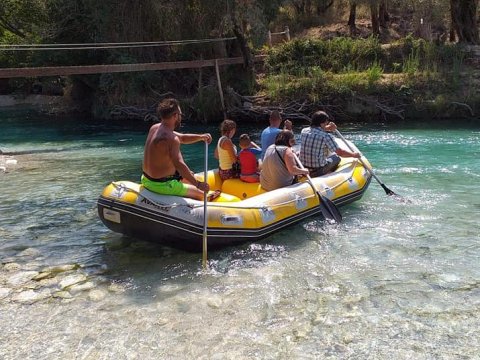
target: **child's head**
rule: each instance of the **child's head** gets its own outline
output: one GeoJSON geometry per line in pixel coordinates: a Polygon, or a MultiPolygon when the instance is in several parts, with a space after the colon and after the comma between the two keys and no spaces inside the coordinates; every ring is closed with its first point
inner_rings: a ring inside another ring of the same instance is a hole
{"type": "Polygon", "coordinates": [[[222,135],[228,135],[232,130],[236,129],[236,125],[235,121],[226,119],[228,120],[224,120],[220,125],[220,131],[222,135]]]}
{"type": "Polygon", "coordinates": [[[250,148],[251,140],[248,134],[242,134],[239,139],[239,144],[242,149],[250,148]]]}

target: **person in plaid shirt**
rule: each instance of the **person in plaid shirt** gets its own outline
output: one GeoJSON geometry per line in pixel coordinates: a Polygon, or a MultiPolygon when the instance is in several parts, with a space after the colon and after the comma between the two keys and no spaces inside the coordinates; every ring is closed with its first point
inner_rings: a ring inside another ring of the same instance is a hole
{"type": "Polygon", "coordinates": [[[308,169],[312,177],[322,176],[335,170],[340,162],[340,156],[345,157],[350,157],[359,158],[362,156],[357,152],[352,152],[339,148],[335,141],[333,136],[326,131],[335,131],[337,128],[335,124],[331,122],[329,117],[324,111],[316,111],[311,118],[311,126],[303,129],[301,132],[301,139],[300,160],[304,166],[308,169]]]}

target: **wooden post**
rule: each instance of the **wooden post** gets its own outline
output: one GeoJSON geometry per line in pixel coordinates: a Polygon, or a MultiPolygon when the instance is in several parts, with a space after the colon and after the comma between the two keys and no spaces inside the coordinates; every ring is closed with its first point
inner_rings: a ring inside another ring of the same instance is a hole
{"type": "Polygon", "coordinates": [[[289,42],[290,40],[290,34],[289,27],[287,26],[285,27],[285,31],[286,41],[289,42]]]}
{"type": "Polygon", "coordinates": [[[271,47],[272,45],[272,34],[270,30],[268,30],[267,39],[268,46],[271,47]]]}
{"type": "Polygon", "coordinates": [[[226,113],[224,100],[223,93],[222,85],[220,75],[218,63],[218,59],[215,59],[215,67],[217,79],[218,88],[220,96],[223,114],[224,114],[224,119],[226,119],[226,113]]]}

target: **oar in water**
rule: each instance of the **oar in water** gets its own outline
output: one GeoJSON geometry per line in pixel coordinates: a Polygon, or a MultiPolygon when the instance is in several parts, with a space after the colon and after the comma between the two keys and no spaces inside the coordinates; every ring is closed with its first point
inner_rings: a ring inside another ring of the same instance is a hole
{"type": "MultiPolygon", "coordinates": [[[[207,226],[208,222],[207,209],[208,208],[207,203],[208,192],[206,190],[204,193],[204,213],[203,236],[203,253],[202,260],[203,268],[206,269],[207,267],[207,232],[208,228],[207,226]]],[[[204,167],[204,181],[207,182],[208,170],[208,142],[205,141],[204,167]]]]}
{"type": "MultiPolygon", "coordinates": [[[[340,212],[334,203],[329,199],[321,194],[316,187],[311,178],[308,174],[306,176],[309,183],[312,188],[316,193],[319,198],[319,206],[323,216],[324,216],[327,221],[332,222],[340,223],[342,220],[342,216],[340,212]]],[[[297,155],[293,152],[292,152],[296,161],[298,165],[301,169],[305,169],[303,165],[300,161],[297,155]]]]}
{"type": "MultiPolygon", "coordinates": [[[[367,164],[361,159],[363,158],[359,158],[360,161],[365,168],[380,185],[383,188],[387,195],[392,196],[397,199],[404,202],[408,202],[408,200],[397,194],[387,187],[376,175],[371,167],[367,166],[367,164]]],[[[335,130],[335,134],[343,140],[343,141],[350,150],[350,151],[355,152],[355,151],[350,145],[340,132],[337,130],[335,130]]]]}

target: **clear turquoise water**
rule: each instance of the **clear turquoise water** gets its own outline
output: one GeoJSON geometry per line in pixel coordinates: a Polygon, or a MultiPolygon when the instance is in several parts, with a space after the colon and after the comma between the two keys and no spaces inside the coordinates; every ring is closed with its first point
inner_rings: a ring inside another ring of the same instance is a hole
{"type": "MultiPolygon", "coordinates": [[[[0,163],[8,172],[0,171],[0,309],[0,359],[102,358],[335,359],[474,359],[480,352],[480,260],[479,230],[480,124],[446,124],[435,126],[341,126],[342,133],[362,150],[388,188],[412,201],[404,204],[391,198],[373,181],[363,200],[341,209],[345,222],[335,227],[313,218],[260,242],[209,253],[211,271],[201,272],[201,256],[129,239],[108,231],[96,217],[96,200],[105,185],[116,179],[138,180],[147,124],[118,122],[102,125],[83,119],[50,118],[20,108],[0,111],[0,149],[4,151],[46,150],[50,151],[2,157],[0,163]],[[48,267],[74,265],[40,280],[30,280],[34,275],[48,273],[48,267]],[[83,287],[63,287],[62,281],[80,276],[83,287]]],[[[184,146],[184,156],[195,172],[203,167],[203,144],[184,146]]],[[[239,127],[238,134],[248,131],[258,138],[261,128],[239,127]]],[[[185,126],[184,131],[205,131],[203,127],[185,126]]],[[[218,138],[217,127],[207,128],[218,138]]],[[[210,164],[215,163],[210,148],[210,164]]]]}

